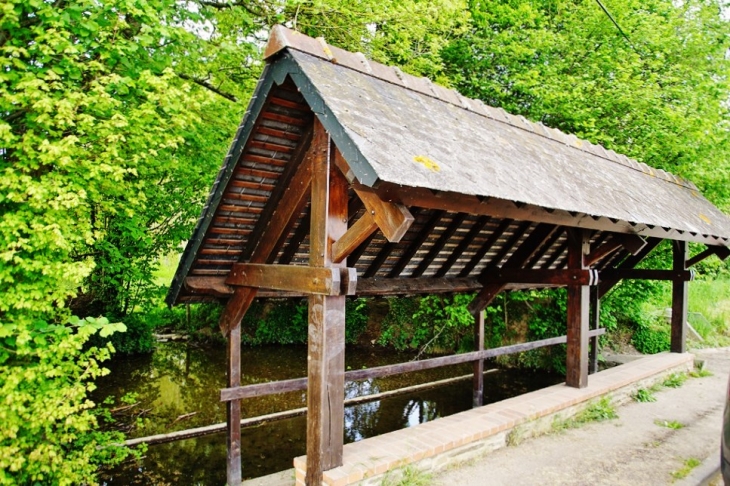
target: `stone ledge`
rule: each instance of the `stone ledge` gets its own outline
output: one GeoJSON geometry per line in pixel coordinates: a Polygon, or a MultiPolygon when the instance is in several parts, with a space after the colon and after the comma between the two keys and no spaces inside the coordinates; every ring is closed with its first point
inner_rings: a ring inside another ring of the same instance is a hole
{"type": "MultiPolygon", "coordinates": [[[[366,485],[379,484],[387,472],[409,464],[426,471],[436,471],[450,464],[466,461],[505,446],[510,432],[519,427],[522,438],[548,432],[554,417],[568,418],[576,414],[597,397],[610,395],[615,402],[626,402],[636,389],[649,386],[673,372],[693,369],[694,355],[663,353],[646,357],[591,375],[588,386],[582,389],[570,388],[563,384],[553,386],[415,426],[345,445],[342,466],[325,472],[322,483],[331,486],[343,486],[356,483],[366,485]]],[[[304,485],[304,473],[306,469],[306,455],[294,459],[297,485],[304,485]]]]}

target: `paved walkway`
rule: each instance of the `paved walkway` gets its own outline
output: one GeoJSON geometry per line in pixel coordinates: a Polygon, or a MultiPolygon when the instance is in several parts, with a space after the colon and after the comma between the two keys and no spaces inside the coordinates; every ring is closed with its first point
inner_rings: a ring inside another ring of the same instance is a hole
{"type": "Polygon", "coordinates": [[[619,485],[645,485],[698,484],[719,465],[719,442],[727,380],[730,372],[730,349],[697,351],[697,357],[705,360],[713,376],[690,379],[678,388],[664,388],[655,394],[656,402],[646,403],[631,402],[616,409],[620,418],[525,440],[516,447],[507,447],[446,470],[431,478],[430,484],[447,486],[456,485],[619,485]],[[675,477],[690,460],[704,462],[701,466],[694,468],[684,480],[675,477]],[[659,425],[681,423],[677,429],[659,425]]]}

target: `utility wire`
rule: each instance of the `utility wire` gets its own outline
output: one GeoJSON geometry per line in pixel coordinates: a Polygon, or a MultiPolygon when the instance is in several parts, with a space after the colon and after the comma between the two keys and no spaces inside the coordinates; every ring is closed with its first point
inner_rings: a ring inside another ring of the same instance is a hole
{"type": "Polygon", "coordinates": [[[600,0],[596,0],[596,2],[608,17],[618,30],[625,39],[630,46],[640,57],[641,55],[633,44],[628,36],[623,30],[608,10],[603,4],[600,0]]]}

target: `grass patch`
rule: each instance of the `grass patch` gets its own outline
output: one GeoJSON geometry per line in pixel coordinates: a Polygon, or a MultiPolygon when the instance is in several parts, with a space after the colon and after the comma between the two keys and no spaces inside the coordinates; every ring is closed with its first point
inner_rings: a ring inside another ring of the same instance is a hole
{"type": "Polygon", "coordinates": [[[683,467],[678,470],[671,473],[672,477],[675,479],[683,479],[687,477],[692,470],[701,464],[701,461],[696,458],[692,457],[684,461],[683,467]]]}
{"type": "Polygon", "coordinates": [[[552,424],[552,429],[557,432],[568,429],[578,428],[588,423],[609,420],[618,418],[618,415],[614,407],[611,403],[610,397],[603,397],[598,401],[593,403],[574,417],[567,419],[563,419],[556,417],[552,424]]]}
{"type": "Polygon", "coordinates": [[[674,420],[669,421],[667,420],[655,419],[654,423],[659,426],[668,428],[674,430],[678,430],[684,427],[685,425],[678,421],[674,420]]]}
{"type": "Polygon", "coordinates": [[[640,388],[631,396],[636,402],[640,402],[644,403],[649,402],[654,402],[657,400],[656,397],[651,389],[640,388]]]}
{"type": "Polygon", "coordinates": [[[525,438],[525,432],[523,428],[519,426],[515,426],[509,433],[506,438],[506,442],[508,446],[517,446],[523,442],[525,438]]]}
{"type": "Polygon", "coordinates": [[[690,372],[689,376],[693,378],[700,378],[713,376],[713,373],[708,370],[705,368],[699,368],[701,369],[696,369],[690,372]]]}
{"type": "Polygon", "coordinates": [[[387,473],[384,478],[381,484],[383,486],[427,486],[431,484],[432,479],[432,475],[416,468],[410,465],[409,465],[399,469],[387,473]]]}
{"type": "Polygon", "coordinates": [[[684,372],[679,373],[674,373],[672,374],[662,382],[662,386],[672,388],[677,388],[682,386],[688,378],[688,374],[684,372]]]}

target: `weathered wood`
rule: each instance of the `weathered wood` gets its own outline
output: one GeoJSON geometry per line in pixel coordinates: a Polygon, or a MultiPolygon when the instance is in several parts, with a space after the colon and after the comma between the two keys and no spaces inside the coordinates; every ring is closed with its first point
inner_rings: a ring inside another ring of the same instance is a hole
{"type": "MultiPolygon", "coordinates": [[[[347,382],[381,378],[398,374],[420,371],[488,359],[503,355],[518,353],[552,345],[563,344],[567,343],[567,335],[542,340],[516,344],[473,352],[388,365],[360,370],[347,371],[344,378],[347,382]]],[[[220,390],[220,400],[224,402],[231,400],[258,397],[287,392],[299,391],[307,389],[307,378],[293,379],[220,390]]],[[[606,330],[602,328],[588,332],[589,337],[604,335],[606,330]]]]}
{"type": "Polygon", "coordinates": [[[435,274],[434,277],[444,277],[452,267],[479,234],[487,225],[492,218],[485,216],[480,216],[475,222],[469,231],[450,254],[446,260],[435,274]]]}
{"type": "MultiPolygon", "coordinates": [[[[240,400],[232,400],[227,403],[227,484],[232,485],[237,485],[241,484],[242,477],[241,462],[241,407],[240,400]]],[[[241,347],[241,340],[240,325],[232,328],[228,336],[228,342],[227,346],[228,356],[228,388],[234,388],[239,387],[241,382],[240,353],[241,347]]]]}
{"type": "Polygon", "coordinates": [[[536,270],[528,269],[523,269],[501,268],[479,279],[484,284],[507,284],[511,283],[528,284],[543,284],[559,286],[576,285],[596,285],[598,282],[598,272],[587,269],[536,270]]]}
{"type": "Polygon", "coordinates": [[[354,175],[347,162],[339,150],[335,150],[334,155],[334,163],[340,170],[347,180],[351,184],[357,195],[362,201],[365,207],[366,212],[370,213],[375,223],[381,230],[388,241],[398,243],[406,233],[414,221],[414,217],[404,205],[383,200],[375,191],[368,187],[357,183],[355,179],[354,175]]]}
{"type": "Polygon", "coordinates": [[[399,276],[408,265],[421,247],[431,234],[431,233],[445,214],[443,211],[434,211],[431,215],[426,223],[420,229],[418,233],[403,252],[401,256],[391,269],[388,276],[392,278],[399,276]]]}
{"type": "MultiPolygon", "coordinates": [[[[311,183],[312,177],[312,167],[311,156],[307,155],[297,169],[281,199],[277,208],[273,213],[263,234],[250,259],[250,263],[266,263],[270,261],[284,242],[286,236],[304,207],[311,183]]],[[[256,289],[244,287],[235,289],[233,296],[228,300],[220,319],[220,328],[225,336],[232,328],[238,325],[256,296],[256,289]]]]}
{"type": "MultiPolygon", "coordinates": [[[[344,408],[345,296],[309,296],[307,423],[307,435],[306,484],[317,486],[321,483],[324,471],[342,465],[344,437],[344,408]]],[[[312,143],[313,158],[309,266],[317,267],[345,268],[345,262],[333,263],[331,258],[333,242],[342,237],[347,231],[348,183],[341,171],[332,163],[333,149],[329,136],[320,121],[316,118],[312,143]]]]}
{"type": "MultiPolygon", "coordinates": [[[[687,319],[688,307],[688,280],[676,278],[672,283],[672,306],[671,329],[671,343],[670,348],[671,352],[680,353],[686,352],[687,319]]],[[[681,241],[673,241],[673,271],[679,273],[685,271],[688,252],[688,246],[687,242],[681,241]]]]}
{"type": "Polygon", "coordinates": [[[622,247],[632,255],[636,255],[640,253],[647,244],[647,241],[642,237],[635,234],[622,234],[618,235],[614,235],[613,238],[621,243],[622,247]]]}
{"type": "MultiPolygon", "coordinates": [[[[545,241],[542,245],[532,256],[527,262],[525,266],[527,268],[538,268],[537,265],[542,257],[548,252],[559,239],[565,230],[563,227],[556,227],[555,231],[545,241]]],[[[549,264],[548,266],[545,270],[549,268],[549,264]]]]}
{"type": "Polygon", "coordinates": [[[285,265],[274,265],[246,263],[233,264],[229,277],[225,280],[228,286],[240,286],[298,292],[305,294],[338,295],[344,295],[340,269],[320,267],[285,265]]]}
{"type": "MultiPolygon", "coordinates": [[[[483,360],[477,360],[473,362],[473,407],[475,408],[483,405],[483,390],[484,386],[483,382],[484,362],[483,360]]],[[[484,311],[480,311],[475,317],[475,327],[474,331],[475,347],[475,351],[479,352],[484,350],[484,324],[485,320],[484,311]]]]}
{"type": "Polygon", "coordinates": [[[730,251],[727,247],[721,246],[708,246],[705,250],[698,254],[693,257],[689,258],[686,263],[686,267],[689,268],[698,263],[713,255],[717,255],[719,259],[723,261],[730,256],[730,251]]]}
{"type": "Polygon", "coordinates": [[[592,250],[590,254],[586,256],[585,261],[586,266],[591,266],[607,256],[620,248],[622,248],[622,244],[617,240],[615,238],[611,238],[610,240],[592,250]]]}
{"type": "Polygon", "coordinates": [[[528,204],[517,206],[512,201],[496,198],[481,199],[476,196],[444,191],[435,192],[424,188],[402,187],[382,182],[377,188],[382,197],[397,200],[410,208],[418,207],[468,213],[474,215],[484,215],[492,217],[551,224],[563,226],[644,236],[697,242],[717,245],[717,240],[710,236],[643,224],[610,219],[603,217],[596,219],[591,215],[541,207],[528,204]]]}
{"type": "MultiPolygon", "coordinates": [[[[591,330],[598,329],[600,326],[600,299],[598,299],[598,287],[593,285],[590,289],[590,326],[591,330]]],[[[589,374],[595,374],[598,370],[598,347],[599,339],[597,335],[590,338],[589,365],[589,374]]]]}
{"type": "Polygon", "coordinates": [[[337,264],[350,255],[353,251],[373,234],[378,227],[371,213],[366,211],[347,231],[344,235],[335,242],[332,247],[332,261],[337,264]]]}
{"type": "Polygon", "coordinates": [[[486,240],[482,246],[475,253],[466,265],[462,269],[459,274],[459,277],[464,277],[468,276],[484,257],[490,249],[491,250],[496,243],[503,235],[512,223],[513,221],[509,219],[504,219],[486,240]]]}
{"type": "MultiPolygon", "coordinates": [[[[647,245],[636,255],[632,255],[627,258],[618,265],[617,270],[632,269],[645,258],[650,254],[652,250],[656,248],[662,240],[658,238],[651,238],[647,241],[647,245]]],[[[601,299],[621,280],[619,279],[603,280],[599,285],[599,293],[598,298],[601,299]]]]}
{"type": "Polygon", "coordinates": [[[599,274],[601,281],[612,281],[620,279],[655,280],[679,280],[690,281],[694,279],[694,274],[692,270],[685,270],[677,271],[673,270],[651,269],[634,269],[625,268],[621,269],[609,269],[600,271],[599,274]]]}
{"type": "Polygon", "coordinates": [[[307,204],[304,209],[299,224],[293,232],[283,249],[280,256],[279,261],[280,264],[290,264],[305,239],[309,235],[310,227],[310,208],[307,204]]]}
{"type": "MultiPolygon", "coordinates": [[[[522,258],[526,251],[531,255],[537,248],[536,244],[545,238],[527,238],[521,245],[517,246],[520,240],[527,232],[532,224],[529,222],[521,222],[512,234],[497,252],[490,263],[480,271],[479,278],[486,276],[499,267],[503,259],[512,251],[512,255],[510,257],[511,263],[506,263],[501,267],[516,268],[522,265],[530,257],[522,258]]],[[[543,229],[554,228],[550,226],[543,226],[543,229]]]]}
{"type": "Polygon", "coordinates": [[[203,293],[219,297],[227,297],[233,294],[234,290],[233,288],[225,283],[226,277],[201,277],[189,276],[184,280],[184,285],[188,291],[203,293]]]}
{"type": "MultiPolygon", "coordinates": [[[[567,297],[567,345],[566,368],[566,384],[571,387],[582,388],[587,387],[588,365],[589,306],[589,285],[569,285],[567,297]]],[[[584,257],[589,251],[589,236],[585,230],[570,228],[568,232],[568,270],[585,270],[584,257]]]]}

